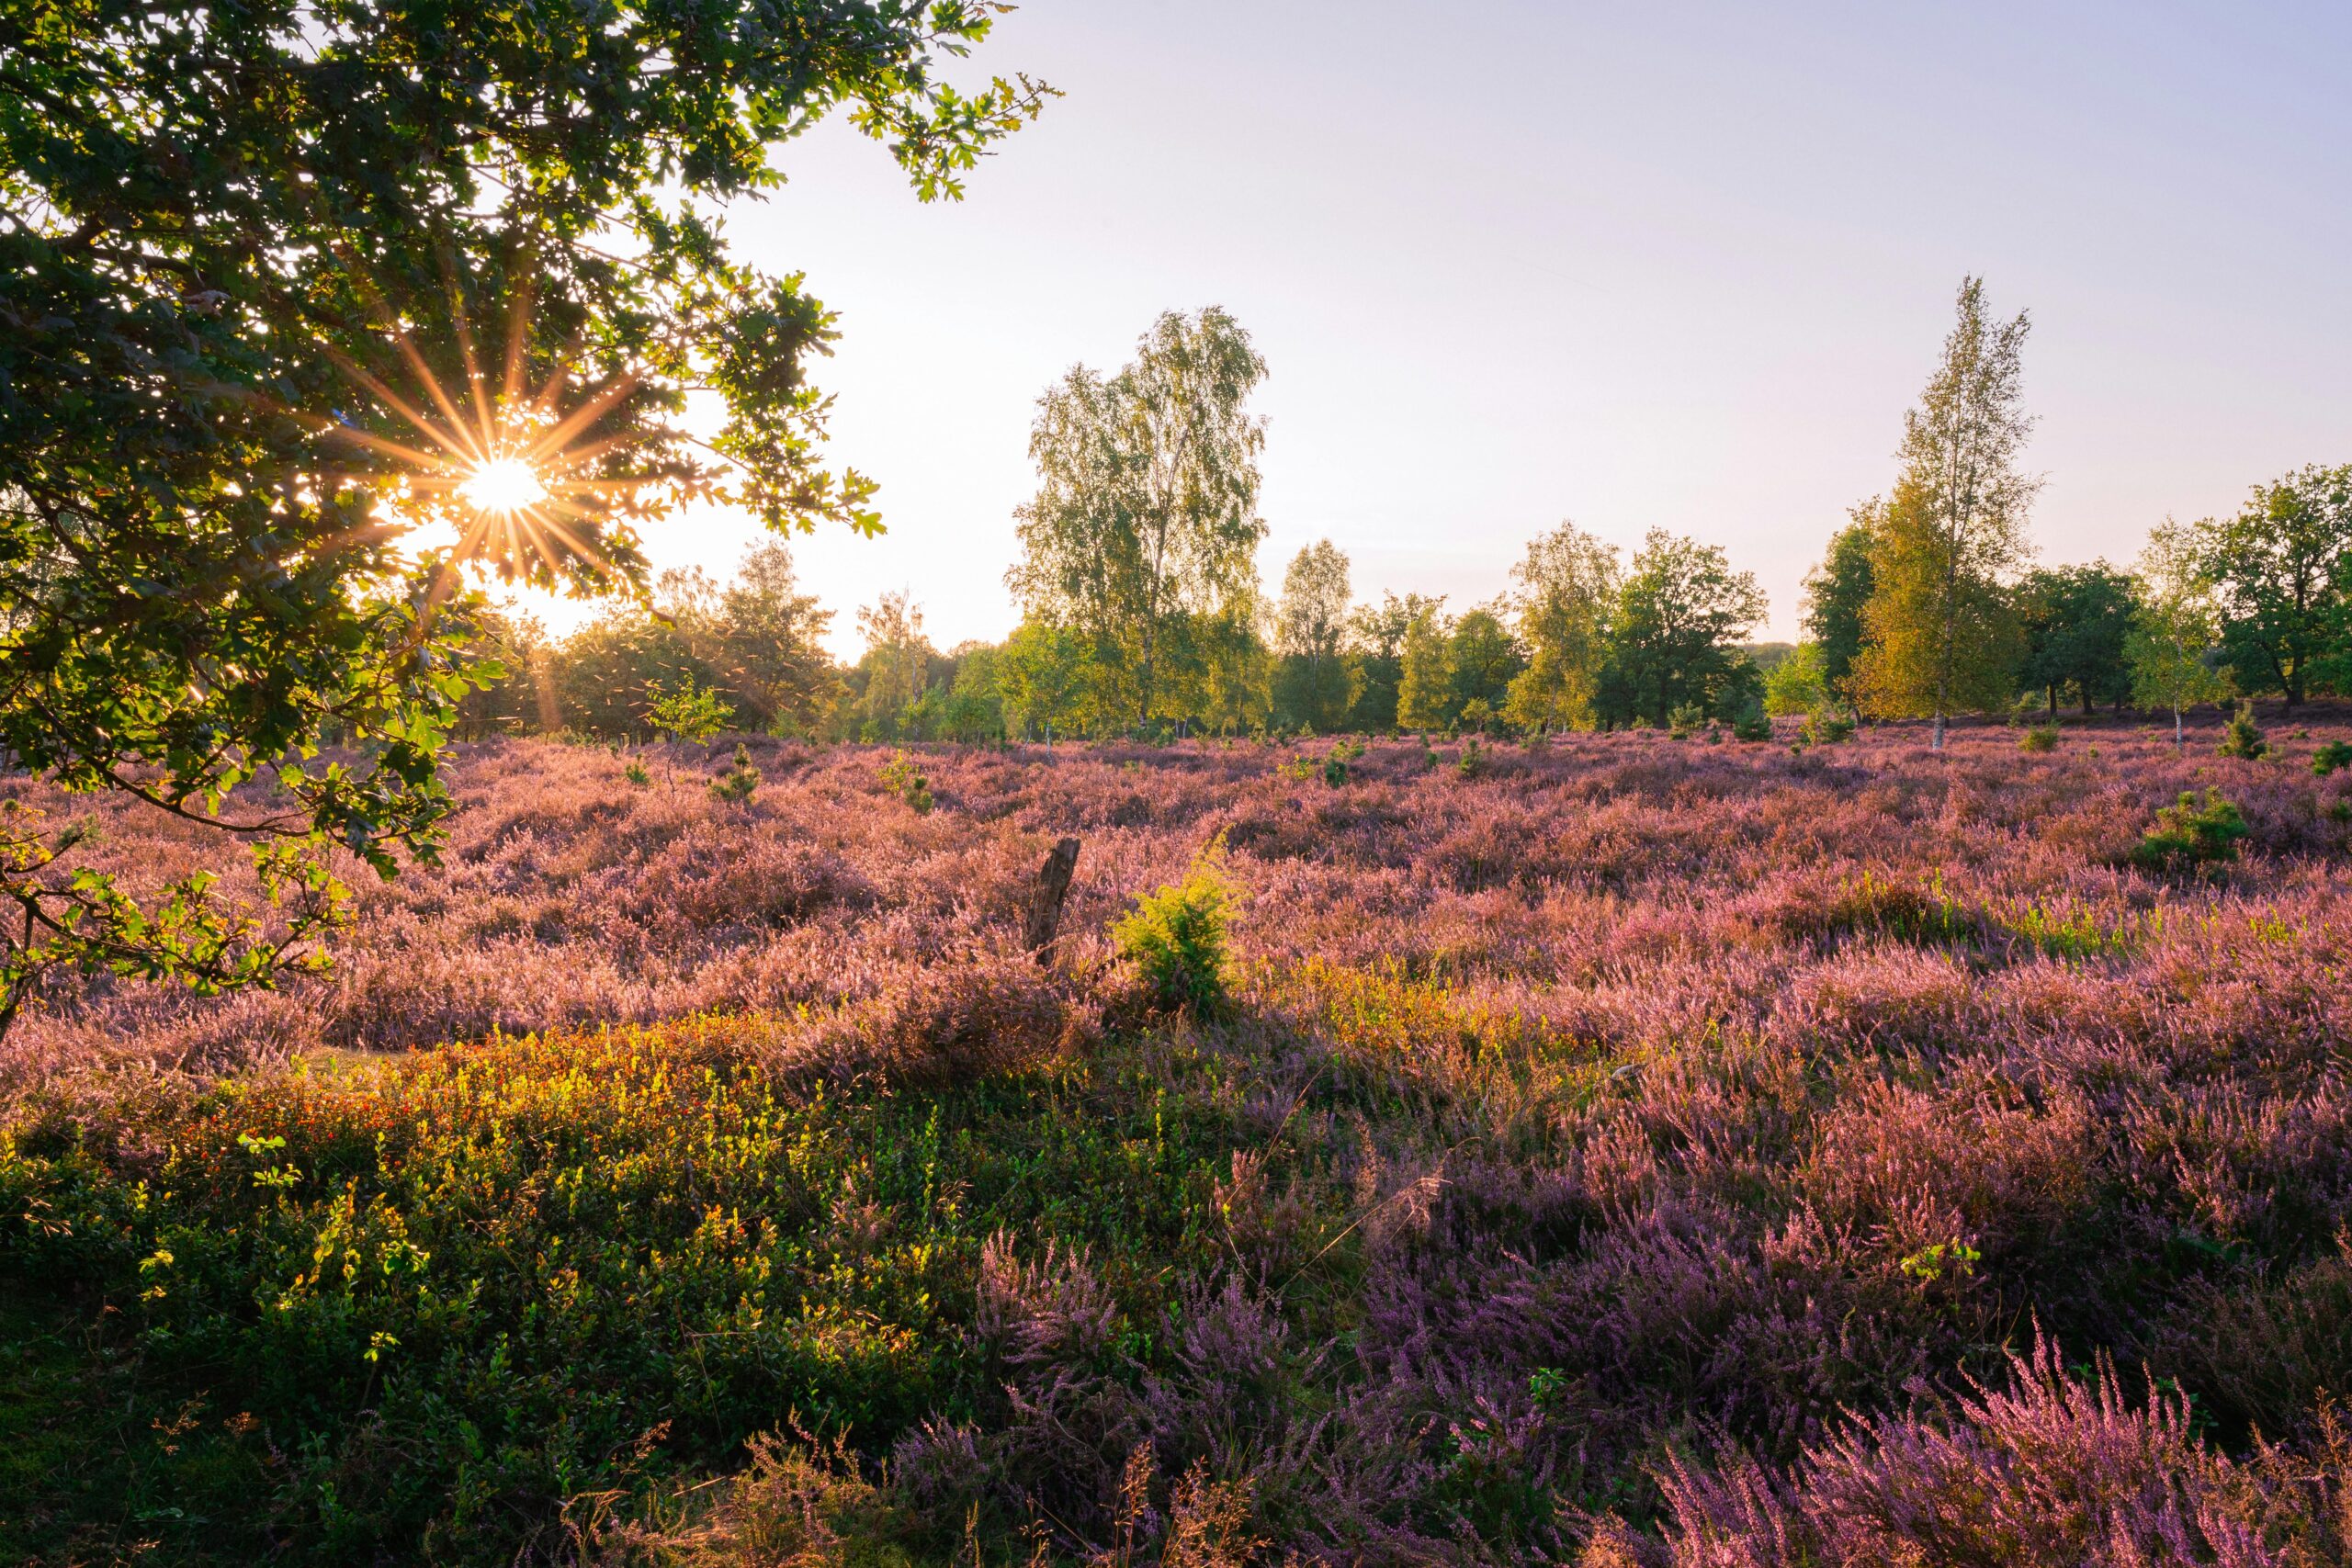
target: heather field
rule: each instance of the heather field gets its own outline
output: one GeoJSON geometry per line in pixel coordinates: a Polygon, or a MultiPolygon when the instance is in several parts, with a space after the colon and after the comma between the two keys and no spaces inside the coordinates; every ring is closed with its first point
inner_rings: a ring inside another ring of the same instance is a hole
{"type": "MultiPolygon", "coordinates": [[[[126,982],[53,989],[0,1051],[0,1560],[907,1564],[1581,1563],[1587,1568],[2344,1562],[2352,1527],[2352,770],[2315,777],[2311,755],[2352,723],[2326,707],[2270,726],[2261,761],[2120,722],[2074,725],[2040,754],[2000,726],[1962,727],[1942,756],[1903,725],[1815,748],[1640,732],[1521,743],[1309,742],[910,750],[749,742],[762,782],[744,803],[712,797],[732,745],[628,752],[526,739],[461,748],[445,861],[358,890],[332,975],[217,1001],[126,982]],[[1126,912],[1171,883],[1204,918],[1177,945],[1224,958],[1190,1008],[1156,987],[1126,912]],[[2163,807],[2216,789],[2248,829],[2221,859],[2140,855],[2163,807]],[[1058,944],[1041,964],[1021,942],[1032,877],[1060,835],[1083,842],[1058,944]]],[[[113,798],[52,798],[20,776],[0,791],[93,822],[87,862],[147,881],[219,861],[220,845],[113,798]]]]}

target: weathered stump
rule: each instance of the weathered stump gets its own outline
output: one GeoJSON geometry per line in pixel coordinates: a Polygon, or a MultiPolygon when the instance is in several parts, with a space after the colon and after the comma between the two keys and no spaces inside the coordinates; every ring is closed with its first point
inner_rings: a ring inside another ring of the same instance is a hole
{"type": "Polygon", "coordinates": [[[1023,943],[1041,964],[1048,961],[1080,847],[1080,839],[1066,836],[1057,841],[1040,869],[1032,888],[1024,924],[1023,943]]]}

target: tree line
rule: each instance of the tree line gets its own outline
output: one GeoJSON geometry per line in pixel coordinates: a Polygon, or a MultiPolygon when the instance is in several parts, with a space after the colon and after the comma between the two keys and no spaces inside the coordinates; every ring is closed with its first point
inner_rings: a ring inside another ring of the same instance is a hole
{"type": "Polygon", "coordinates": [[[2235,515],[2156,527],[2134,565],[2033,566],[2025,526],[2040,481],[2019,465],[2033,423],[2021,403],[2026,314],[1999,321],[1970,277],[1936,368],[1905,422],[1892,490],[1855,506],[1808,577],[1800,643],[1755,644],[1766,595],[1721,547],[1655,529],[1632,555],[1566,522],[1528,544],[1505,592],[1455,613],[1442,596],[1407,592],[1358,602],[1348,556],[1327,538],[1298,551],[1270,594],[1255,564],[1267,528],[1257,509],[1264,424],[1247,406],[1267,369],[1243,327],[1220,309],[1159,318],[1115,375],[1077,366],[1042,397],[1030,442],[1040,487],[1018,514],[1021,556],[1006,575],[1023,616],[1007,640],[937,649],[924,634],[921,609],[896,594],[858,612],[866,651],[843,666],[823,650],[832,615],[798,588],[783,544],[763,544],[725,586],[694,570],[663,574],[648,602],[620,604],[560,644],[513,623],[493,628],[506,677],[467,701],[473,727],[643,735],[659,698],[685,687],[717,694],[739,727],[821,739],[996,740],[1121,734],[1427,730],[1519,732],[1748,721],[1799,712],[1931,719],[1934,745],[1954,715],[2132,705],[2172,714],[2236,695],[2308,698],[2352,690],[2352,468],[2308,468],[2260,486],[2235,515]]]}

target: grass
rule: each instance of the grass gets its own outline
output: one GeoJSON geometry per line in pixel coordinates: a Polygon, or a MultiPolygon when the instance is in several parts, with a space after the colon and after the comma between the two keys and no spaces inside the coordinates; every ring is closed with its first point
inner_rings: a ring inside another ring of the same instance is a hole
{"type": "Polygon", "coordinates": [[[10,1315],[6,1410],[29,1436],[7,1446],[23,1507],[0,1539],[25,1558],[67,1562],[82,1540],[153,1541],[173,1561],[235,1561],[262,1549],[308,1561],[349,1561],[390,1542],[432,1560],[488,1561],[533,1545],[571,1497],[614,1487],[651,1496],[678,1477],[734,1463],[744,1441],[791,1411],[809,1430],[865,1436],[970,1414],[988,1391],[964,1345],[982,1246],[1001,1230],[1091,1247],[1120,1312],[1123,1344],[1146,1366],[1176,1277],[1216,1261],[1214,1190],[1244,1138],[1211,1059],[1173,1043],[924,1094],[788,1090],[748,1061],[725,1020],[511,1040],[356,1070],[293,1076],[147,1102],[138,1122],[81,1122],[62,1105],[23,1120],[0,1148],[0,1205],[39,1221],[6,1254],[17,1303],[34,1280],[71,1282],[85,1305],[61,1315],[19,1304],[10,1315]],[[147,1428],[186,1408],[193,1434],[160,1456],[147,1428]]]}

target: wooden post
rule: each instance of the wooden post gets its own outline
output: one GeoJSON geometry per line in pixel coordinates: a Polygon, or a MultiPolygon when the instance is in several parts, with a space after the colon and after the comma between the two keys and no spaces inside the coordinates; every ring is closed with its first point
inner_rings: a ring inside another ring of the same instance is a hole
{"type": "Polygon", "coordinates": [[[1057,931],[1063,905],[1073,874],[1080,845],[1075,836],[1059,839],[1044,862],[1031,891],[1023,934],[1024,945],[1042,964],[1047,962],[1057,931]]]}

